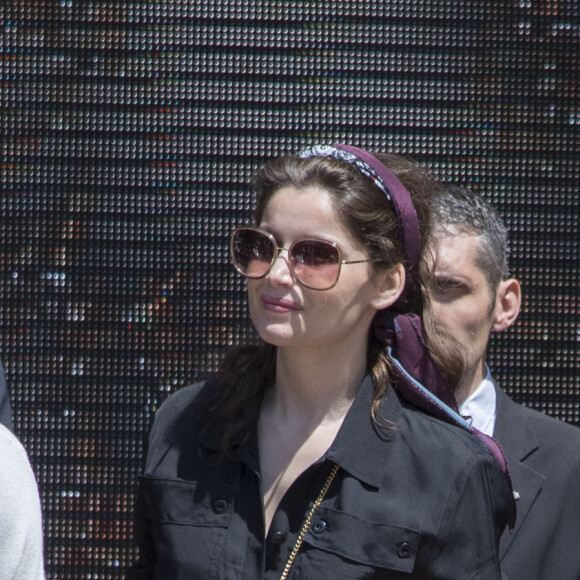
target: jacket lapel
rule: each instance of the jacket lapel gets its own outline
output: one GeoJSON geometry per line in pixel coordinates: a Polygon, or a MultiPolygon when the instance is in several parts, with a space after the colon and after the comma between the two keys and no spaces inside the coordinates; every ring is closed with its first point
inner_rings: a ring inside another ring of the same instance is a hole
{"type": "Polygon", "coordinates": [[[522,407],[510,399],[494,381],[497,396],[496,411],[497,415],[494,433],[494,438],[499,442],[507,457],[512,479],[513,488],[517,498],[517,516],[516,525],[512,533],[506,532],[502,535],[500,546],[500,560],[503,558],[520,529],[543,486],[545,478],[543,474],[539,473],[526,464],[526,460],[539,449],[540,443],[524,412],[522,407]]]}

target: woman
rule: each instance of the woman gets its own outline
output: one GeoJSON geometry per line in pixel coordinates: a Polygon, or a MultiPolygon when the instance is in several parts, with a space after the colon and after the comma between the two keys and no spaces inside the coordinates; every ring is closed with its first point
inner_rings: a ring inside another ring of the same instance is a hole
{"type": "MultiPolygon", "coordinates": [[[[349,578],[500,579],[497,551],[498,538],[512,514],[511,490],[491,454],[470,431],[418,410],[389,385],[400,363],[391,359],[374,333],[376,318],[405,311],[421,313],[422,299],[419,277],[422,246],[427,238],[428,206],[437,184],[421,166],[394,155],[373,155],[351,146],[314,147],[297,156],[282,157],[265,165],[254,180],[258,195],[255,226],[237,228],[230,243],[235,267],[246,277],[250,314],[263,344],[232,349],[214,380],[177,391],[157,411],[138,499],[136,527],[140,555],[128,578],[216,579],[349,578]]],[[[449,355],[431,349],[444,377],[451,379],[462,371],[448,364],[449,355]]],[[[378,324],[377,336],[384,338],[384,324],[378,324]]]]}

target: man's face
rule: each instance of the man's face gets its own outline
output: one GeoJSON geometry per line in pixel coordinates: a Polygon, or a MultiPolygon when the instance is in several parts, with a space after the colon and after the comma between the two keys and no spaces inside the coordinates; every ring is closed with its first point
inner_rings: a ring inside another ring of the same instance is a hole
{"type": "Polygon", "coordinates": [[[436,229],[432,260],[430,264],[432,275],[429,290],[432,314],[436,325],[447,334],[453,336],[465,350],[466,368],[463,379],[456,396],[460,403],[475,390],[485,376],[485,369],[484,365],[489,337],[496,320],[496,305],[486,277],[476,263],[478,236],[465,234],[454,235],[448,230],[436,229]]]}

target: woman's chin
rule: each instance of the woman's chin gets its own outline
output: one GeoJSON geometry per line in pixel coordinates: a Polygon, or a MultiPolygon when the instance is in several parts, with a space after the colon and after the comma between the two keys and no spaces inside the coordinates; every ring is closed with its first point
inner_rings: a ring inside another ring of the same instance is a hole
{"type": "Polygon", "coordinates": [[[257,330],[259,335],[264,342],[280,347],[285,346],[291,346],[296,339],[296,334],[294,330],[285,326],[269,324],[271,325],[258,327],[257,330]]]}

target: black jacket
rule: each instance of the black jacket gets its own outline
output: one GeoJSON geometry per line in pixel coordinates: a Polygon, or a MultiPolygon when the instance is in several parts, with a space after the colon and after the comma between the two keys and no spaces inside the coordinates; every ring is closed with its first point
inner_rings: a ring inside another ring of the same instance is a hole
{"type": "Polygon", "coordinates": [[[205,409],[199,398],[204,385],[185,388],[172,395],[157,413],[151,434],[144,477],[141,481],[136,513],[136,531],[141,557],[129,573],[127,578],[251,580],[279,578],[305,516],[334,463],[340,468],[305,537],[289,578],[312,579],[388,579],[495,580],[500,578],[497,548],[512,505],[510,488],[490,453],[473,434],[424,414],[404,403],[392,388],[381,405],[380,417],[395,428],[378,430],[370,418],[371,379],[366,378],[328,453],[299,477],[284,496],[264,541],[264,523],[256,433],[238,449],[239,460],[212,461],[221,455],[213,438],[200,438],[199,428],[205,409]]]}
{"type": "Polygon", "coordinates": [[[506,533],[502,536],[500,553],[502,569],[510,580],[580,580],[580,429],[515,403],[496,384],[497,400],[497,414],[494,436],[502,446],[509,462],[514,491],[518,493],[517,508],[518,515],[514,533],[506,533]]]}

